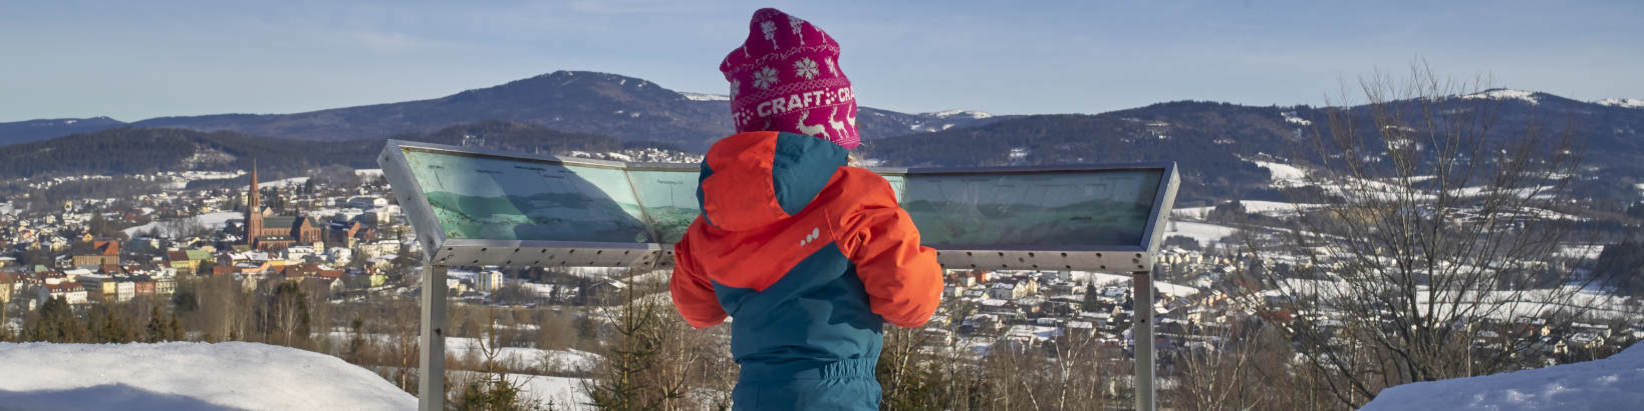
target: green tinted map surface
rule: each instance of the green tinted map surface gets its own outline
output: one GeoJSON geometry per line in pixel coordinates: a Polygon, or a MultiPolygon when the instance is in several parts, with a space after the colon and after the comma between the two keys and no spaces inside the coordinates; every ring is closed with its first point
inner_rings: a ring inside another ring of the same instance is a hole
{"type": "Polygon", "coordinates": [[[700,212],[696,196],[699,172],[695,169],[687,171],[657,171],[643,170],[629,171],[629,177],[652,227],[656,230],[662,243],[677,243],[700,212]]]}
{"type": "Polygon", "coordinates": [[[451,239],[534,240],[640,243],[654,242],[643,220],[640,207],[622,169],[558,165],[554,163],[406,149],[404,154],[447,237],[451,239]]]}
{"type": "MultiPolygon", "coordinates": [[[[676,243],[699,213],[696,197],[698,173],[696,169],[658,171],[557,164],[541,160],[493,157],[405,147],[404,154],[447,238],[636,243],[676,243]]],[[[924,243],[937,248],[966,249],[970,246],[1018,246],[1054,249],[1072,246],[1141,246],[1163,170],[1097,170],[1061,172],[886,175],[887,179],[919,229],[924,243]]]]}
{"type": "Polygon", "coordinates": [[[925,244],[938,248],[945,246],[1039,246],[1049,248],[1074,245],[1141,245],[1162,173],[1156,170],[1116,170],[1112,171],[999,174],[964,174],[908,175],[901,203],[913,219],[925,244]]]}

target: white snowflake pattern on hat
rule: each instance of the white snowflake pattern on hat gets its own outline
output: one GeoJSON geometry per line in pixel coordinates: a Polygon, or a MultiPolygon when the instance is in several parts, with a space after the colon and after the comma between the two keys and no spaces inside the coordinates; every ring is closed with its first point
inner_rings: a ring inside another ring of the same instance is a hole
{"type": "Polygon", "coordinates": [[[736,99],[740,86],[740,81],[733,79],[730,83],[730,88],[729,95],[732,100],[736,99]]]}
{"type": "Polygon", "coordinates": [[[818,75],[818,68],[816,63],[811,59],[807,57],[795,62],[795,75],[799,77],[803,77],[808,80],[813,79],[818,75]]]}
{"type": "Polygon", "coordinates": [[[788,18],[792,29],[792,33],[798,38],[801,46],[805,45],[802,33],[802,26],[806,21],[790,15],[788,18]]]}
{"type": "Polygon", "coordinates": [[[761,29],[765,39],[771,41],[774,49],[780,48],[775,39],[775,34],[776,26],[774,22],[768,20],[761,23],[761,29]]]}
{"type": "Polygon", "coordinates": [[[835,62],[832,58],[824,58],[825,62],[830,71],[830,75],[843,75],[839,70],[835,62]]]}
{"type": "Polygon", "coordinates": [[[754,72],[754,87],[762,89],[767,89],[778,82],[777,74],[778,74],[777,70],[767,66],[758,71],[754,72]]]}

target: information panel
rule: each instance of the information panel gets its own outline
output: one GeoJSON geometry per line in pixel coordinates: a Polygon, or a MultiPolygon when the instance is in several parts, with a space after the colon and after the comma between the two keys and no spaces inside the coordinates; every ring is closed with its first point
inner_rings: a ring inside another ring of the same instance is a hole
{"type": "Polygon", "coordinates": [[[529,161],[411,149],[406,149],[404,154],[410,170],[422,187],[422,193],[448,239],[480,239],[640,243],[655,242],[647,229],[639,203],[623,169],[555,164],[544,161],[529,161]]]}
{"type": "Polygon", "coordinates": [[[1053,250],[1073,248],[1077,245],[1143,245],[1163,170],[1158,168],[1101,172],[1049,172],[1028,174],[952,173],[921,174],[910,171],[901,204],[914,220],[924,243],[935,248],[986,249],[999,246],[1053,250]]]}
{"type": "MultiPolygon", "coordinates": [[[[379,161],[424,246],[437,263],[459,265],[622,265],[648,259],[667,265],[672,260],[668,253],[699,213],[697,198],[698,164],[638,164],[511,153],[420,143],[390,141],[379,161]]],[[[920,231],[923,244],[940,250],[942,263],[950,267],[1092,269],[1126,271],[1145,269],[1175,194],[1176,176],[1173,163],[1033,168],[917,169],[870,168],[885,177],[920,231]]]]}

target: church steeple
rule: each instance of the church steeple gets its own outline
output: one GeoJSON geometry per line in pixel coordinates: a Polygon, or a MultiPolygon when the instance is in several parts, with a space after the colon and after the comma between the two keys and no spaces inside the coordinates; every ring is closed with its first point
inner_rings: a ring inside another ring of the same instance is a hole
{"type": "Polygon", "coordinates": [[[246,224],[246,245],[256,248],[256,238],[261,235],[263,227],[258,182],[257,162],[254,158],[250,178],[249,191],[247,197],[245,222],[246,224]]]}

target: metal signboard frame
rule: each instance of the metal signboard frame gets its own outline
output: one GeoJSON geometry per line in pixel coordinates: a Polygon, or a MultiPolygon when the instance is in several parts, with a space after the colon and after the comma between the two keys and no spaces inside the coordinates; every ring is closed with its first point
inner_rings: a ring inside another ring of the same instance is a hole
{"type": "MultiPolygon", "coordinates": [[[[648,214],[641,217],[651,241],[641,242],[604,242],[449,238],[405,152],[413,151],[564,166],[622,170],[636,201],[643,202],[629,171],[655,171],[695,173],[700,169],[698,164],[632,163],[511,152],[389,139],[378,159],[394,195],[412,226],[425,258],[422,299],[420,408],[428,411],[443,409],[443,328],[446,290],[445,275],[447,266],[497,266],[520,267],[566,266],[631,267],[640,265],[663,268],[673,265],[672,245],[661,241],[664,237],[648,214]]],[[[867,168],[877,173],[903,182],[899,195],[907,192],[906,184],[924,176],[957,176],[1042,175],[1123,171],[1156,171],[1161,173],[1139,243],[1119,245],[1013,245],[991,244],[949,245],[935,244],[939,262],[946,268],[1017,270],[1074,270],[1129,273],[1133,274],[1136,402],[1136,409],[1155,409],[1153,381],[1154,362],[1151,264],[1159,246],[1179,185],[1175,162],[1148,163],[1032,167],[928,168],[867,168]]],[[[639,204],[639,213],[647,213],[645,205],[639,204]]]]}
{"type": "MultiPolygon", "coordinates": [[[[625,171],[663,171],[696,173],[700,167],[694,164],[628,163],[554,156],[504,152],[467,147],[390,140],[378,160],[396,198],[412,224],[419,242],[431,263],[451,266],[508,266],[512,267],[575,266],[623,267],[655,261],[661,268],[672,264],[671,244],[660,242],[598,242],[448,238],[404,153],[409,150],[542,163],[572,167],[610,168],[625,171]]],[[[1162,173],[1140,243],[1132,245],[1083,245],[1073,244],[1054,246],[988,245],[935,245],[941,263],[948,268],[1019,270],[1082,270],[1112,272],[1128,272],[1149,269],[1151,257],[1156,251],[1177,190],[1178,180],[1174,162],[1132,164],[1035,167],[941,168],[868,168],[882,175],[900,177],[905,181],[914,181],[923,176],[970,175],[1023,175],[1120,171],[1157,171],[1162,173]]],[[[660,239],[661,234],[647,224],[652,239],[660,239]]]]}

